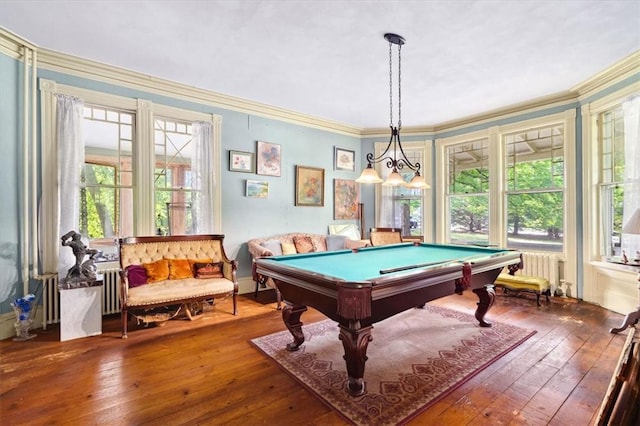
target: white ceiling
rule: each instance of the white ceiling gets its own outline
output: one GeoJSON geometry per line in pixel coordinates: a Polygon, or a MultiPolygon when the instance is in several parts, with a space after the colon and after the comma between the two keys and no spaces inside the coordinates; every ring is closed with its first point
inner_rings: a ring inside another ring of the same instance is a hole
{"type": "Polygon", "coordinates": [[[640,0],[614,1],[340,1],[285,0],[275,1],[160,1],[122,0],[118,1],[0,0],[0,25],[39,46],[201,88],[360,127],[384,127],[389,125],[389,80],[388,45],[382,35],[391,31],[407,38],[402,50],[402,127],[434,125],[568,90],[640,48],[640,0]]]}

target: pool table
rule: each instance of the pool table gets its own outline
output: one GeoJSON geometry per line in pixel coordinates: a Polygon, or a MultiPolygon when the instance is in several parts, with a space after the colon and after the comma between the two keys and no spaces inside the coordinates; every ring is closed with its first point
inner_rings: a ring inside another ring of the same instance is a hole
{"type": "Polygon", "coordinates": [[[411,308],[422,307],[426,302],[470,289],[480,298],[475,316],[483,328],[492,326],[483,318],[496,297],[492,284],[504,267],[514,270],[523,267],[520,252],[511,250],[470,246],[445,245],[418,243],[405,243],[357,249],[268,257],[256,259],[256,272],[272,278],[284,300],[283,321],[295,340],[287,345],[287,350],[296,351],[304,341],[300,318],[310,305],[339,324],[339,337],[343,345],[348,376],[347,391],[355,396],[365,393],[364,374],[367,347],[372,338],[372,324],[411,308]]]}

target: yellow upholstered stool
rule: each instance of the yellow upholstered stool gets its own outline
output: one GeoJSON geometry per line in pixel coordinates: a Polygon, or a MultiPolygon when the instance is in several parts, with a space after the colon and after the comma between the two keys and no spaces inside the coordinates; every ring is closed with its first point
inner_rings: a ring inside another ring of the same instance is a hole
{"type": "Polygon", "coordinates": [[[549,302],[550,290],[550,285],[547,279],[540,277],[523,276],[521,275],[500,274],[494,284],[504,289],[519,292],[523,291],[536,293],[537,305],[540,306],[540,295],[543,294],[546,296],[547,302],[549,302]]]}

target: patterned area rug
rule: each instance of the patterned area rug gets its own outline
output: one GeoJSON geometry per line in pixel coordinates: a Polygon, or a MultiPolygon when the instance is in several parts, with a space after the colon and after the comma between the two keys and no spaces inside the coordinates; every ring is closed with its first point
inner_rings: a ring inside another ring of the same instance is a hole
{"type": "Polygon", "coordinates": [[[347,420],[357,425],[394,425],[406,422],[433,404],[533,335],[535,331],[526,330],[510,325],[494,322],[492,328],[480,328],[472,315],[444,308],[427,305],[425,309],[411,309],[374,325],[373,340],[369,343],[364,377],[366,384],[366,393],[358,397],[350,397],[345,390],[347,376],[342,344],[339,340],[337,323],[327,320],[303,326],[306,341],[297,352],[288,352],[284,347],[293,340],[289,330],[254,339],[252,343],[277,362],[279,366],[299,381],[347,420]]]}

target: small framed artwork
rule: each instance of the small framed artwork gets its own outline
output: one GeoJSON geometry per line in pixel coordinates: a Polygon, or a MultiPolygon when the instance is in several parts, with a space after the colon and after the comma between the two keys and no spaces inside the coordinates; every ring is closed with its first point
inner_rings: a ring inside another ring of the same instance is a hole
{"type": "Polygon", "coordinates": [[[261,175],[276,176],[281,176],[281,145],[259,141],[257,141],[257,148],[256,152],[257,160],[257,174],[261,175]]]}
{"type": "Polygon", "coordinates": [[[254,154],[249,152],[245,152],[229,150],[229,170],[231,171],[253,173],[255,172],[254,165],[254,154]]]}
{"type": "Polygon", "coordinates": [[[324,206],[324,169],[304,166],[296,166],[296,177],[295,200],[295,206],[324,206]]]}
{"type": "Polygon", "coordinates": [[[247,180],[246,183],[246,197],[255,198],[268,198],[269,187],[269,183],[267,181],[247,180]]]}
{"type": "Polygon", "coordinates": [[[359,185],[353,180],[348,180],[334,179],[334,219],[338,220],[345,219],[353,220],[359,218],[359,185]]]}
{"type": "Polygon", "coordinates": [[[336,147],[334,149],[334,170],[355,171],[355,151],[345,149],[336,147]]]}

